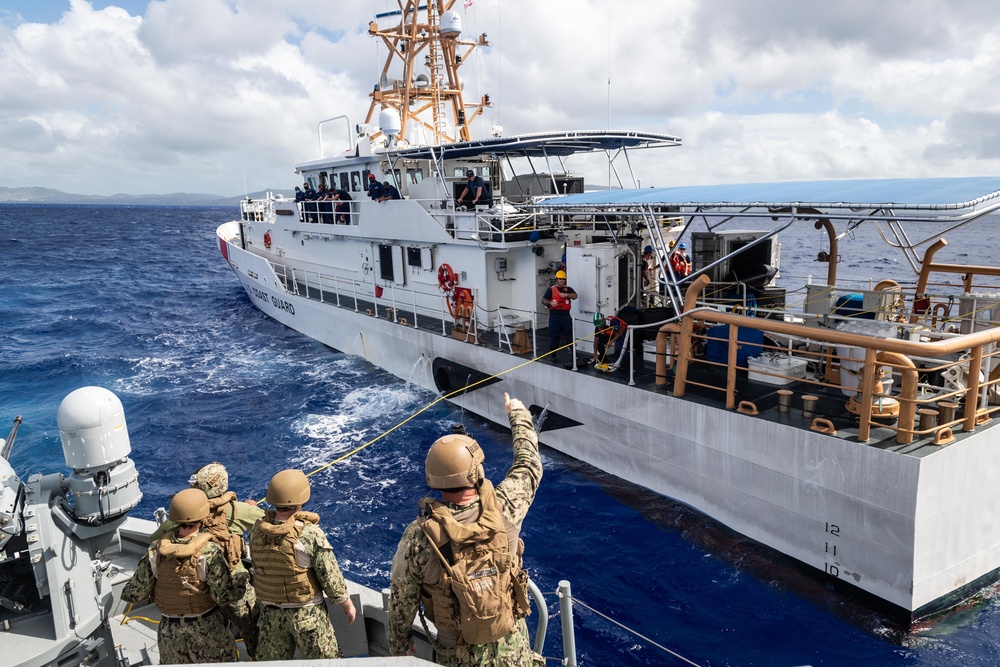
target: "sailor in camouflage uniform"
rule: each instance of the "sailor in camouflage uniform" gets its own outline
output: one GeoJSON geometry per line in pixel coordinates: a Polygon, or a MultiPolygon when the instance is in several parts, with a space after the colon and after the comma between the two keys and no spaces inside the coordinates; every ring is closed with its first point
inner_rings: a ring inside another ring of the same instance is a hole
{"type": "Polygon", "coordinates": [[[513,437],[513,465],[496,488],[484,477],[482,449],[466,435],[446,435],[435,442],[428,452],[425,469],[428,486],[441,490],[444,503],[428,498],[421,501],[421,516],[406,528],[392,563],[389,623],[390,654],[403,655],[413,651],[412,626],[417,613],[433,621],[439,633],[434,643],[436,663],[458,667],[531,665],[542,658],[532,652],[524,618],[529,612],[527,596],[527,576],[520,565],[523,544],[517,535],[543,475],[531,413],[517,400],[503,394],[513,437]]]}
{"type": "MultiPolygon", "coordinates": [[[[228,472],[222,464],[214,462],[202,467],[189,478],[190,487],[202,490],[209,499],[210,515],[203,523],[203,530],[210,534],[222,549],[231,569],[246,571],[241,558],[247,553],[243,537],[264,514],[253,500],[239,501],[235,492],[228,490],[228,472]]],[[[248,580],[244,594],[238,600],[222,606],[222,610],[228,621],[236,626],[250,657],[254,658],[256,654],[257,620],[256,595],[248,580]]],[[[168,519],[151,537],[152,542],[158,541],[165,533],[175,530],[177,525],[168,519]]]]}
{"type": "Polygon", "coordinates": [[[256,660],[292,660],[297,654],[299,659],[338,658],[339,649],[324,599],[324,592],[335,603],[340,605],[350,624],[354,622],[355,609],[333,551],[315,513],[300,511],[310,496],[309,480],[300,470],[285,470],[276,474],[269,483],[266,500],[276,507],[255,524],[250,537],[250,552],[254,567],[254,581],[259,609],[259,634],[256,660]]]}
{"type": "Polygon", "coordinates": [[[140,602],[151,598],[161,613],[157,636],[161,664],[190,664],[212,662],[235,662],[238,655],[233,636],[219,607],[239,599],[247,587],[248,575],[247,570],[231,571],[222,551],[209,534],[201,531],[202,523],[210,514],[208,499],[200,489],[186,489],[176,494],[170,503],[169,518],[179,527],[160,538],[141,559],[133,576],[122,591],[122,600],[140,602]]]}

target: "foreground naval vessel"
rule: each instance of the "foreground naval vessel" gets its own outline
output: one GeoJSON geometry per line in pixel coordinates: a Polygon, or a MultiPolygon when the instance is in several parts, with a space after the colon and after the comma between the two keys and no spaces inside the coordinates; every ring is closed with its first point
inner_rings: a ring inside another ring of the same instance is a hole
{"type": "MultiPolygon", "coordinates": [[[[20,667],[126,667],[159,664],[156,635],[160,615],[153,603],[130,605],[121,601],[121,592],[148,547],[158,522],[129,516],[142,498],[122,403],[111,391],[98,387],[83,387],[69,394],[58,407],[57,419],[64,455],[71,473],[32,474],[23,480],[8,463],[22,418],[17,417],[7,439],[0,438],[0,655],[2,664],[20,667]]],[[[414,624],[415,656],[388,657],[388,594],[347,581],[358,616],[350,626],[337,605],[327,604],[330,614],[344,659],[297,661],[301,665],[415,666],[433,664],[433,648],[422,625],[414,624]]],[[[566,594],[560,604],[568,664],[576,664],[568,583],[561,582],[566,594]]],[[[530,585],[538,622],[533,644],[540,653],[545,641],[548,613],[540,591],[530,585]]],[[[234,637],[245,661],[242,640],[234,637]]]]}

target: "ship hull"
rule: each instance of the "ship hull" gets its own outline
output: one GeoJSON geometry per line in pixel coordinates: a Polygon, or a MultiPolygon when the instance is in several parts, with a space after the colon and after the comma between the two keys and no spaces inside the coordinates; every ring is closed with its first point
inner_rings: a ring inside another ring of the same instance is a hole
{"type": "Polygon", "coordinates": [[[267,259],[240,248],[231,230],[219,232],[223,252],[256,308],[274,319],[341,352],[361,356],[376,366],[437,393],[453,388],[455,369],[469,369],[480,377],[499,376],[499,381],[450,397],[452,402],[498,424],[507,424],[496,394],[502,390],[541,410],[559,426],[541,431],[542,443],[606,472],[682,502],[735,531],[815,569],[817,573],[879,599],[911,619],[937,610],[965,587],[994,574],[992,564],[1000,561],[1000,528],[989,513],[991,491],[1000,481],[1000,456],[993,429],[984,429],[954,446],[917,458],[807,430],[799,410],[768,419],[570,371],[549,363],[528,363],[510,354],[350,308],[293,295],[284,290],[267,259]]]}

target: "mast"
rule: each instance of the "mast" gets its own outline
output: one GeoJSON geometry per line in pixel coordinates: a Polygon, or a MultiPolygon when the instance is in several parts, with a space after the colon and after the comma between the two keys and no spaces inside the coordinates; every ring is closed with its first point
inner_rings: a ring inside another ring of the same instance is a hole
{"type": "MultiPolygon", "coordinates": [[[[426,5],[421,6],[418,0],[398,0],[399,10],[378,15],[369,25],[369,34],[382,39],[388,50],[378,85],[370,94],[371,102],[365,122],[369,124],[385,109],[395,109],[401,122],[396,141],[414,143],[406,134],[414,127],[421,127],[430,134],[434,145],[471,140],[470,123],[491,105],[489,94],[484,94],[477,102],[466,104],[458,71],[478,46],[489,46],[485,32],[474,41],[460,39],[461,21],[459,14],[451,8],[457,0],[426,0],[426,5]],[[398,16],[398,24],[383,27],[378,24],[377,19],[393,20],[398,16]],[[397,79],[391,72],[401,71],[401,78],[397,79]]],[[[374,138],[386,133],[376,132],[374,138]]]]}

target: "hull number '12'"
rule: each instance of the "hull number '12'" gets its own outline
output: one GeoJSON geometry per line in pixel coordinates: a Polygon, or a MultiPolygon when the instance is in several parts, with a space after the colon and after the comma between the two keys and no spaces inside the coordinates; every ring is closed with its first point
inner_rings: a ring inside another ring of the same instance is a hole
{"type": "MultiPolygon", "coordinates": [[[[840,529],[839,525],[826,522],[826,532],[830,536],[825,543],[825,553],[827,558],[837,558],[838,552],[837,543],[830,541],[840,535],[840,529]]],[[[839,567],[835,564],[826,561],[824,569],[826,573],[835,577],[839,577],[839,567]]]]}

